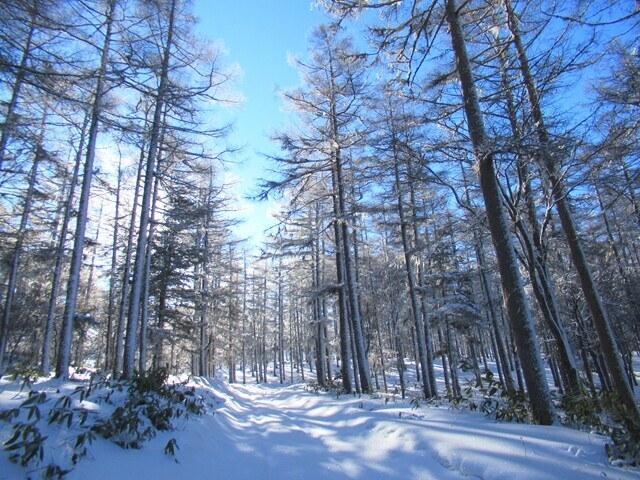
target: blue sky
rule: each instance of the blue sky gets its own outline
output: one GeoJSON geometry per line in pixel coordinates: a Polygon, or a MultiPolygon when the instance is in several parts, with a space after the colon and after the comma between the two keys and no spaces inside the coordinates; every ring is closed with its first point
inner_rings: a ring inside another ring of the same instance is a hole
{"type": "MultiPolygon", "coordinates": [[[[314,27],[326,19],[324,12],[313,6],[311,0],[194,0],[194,12],[200,19],[199,31],[211,40],[221,40],[228,52],[227,64],[238,64],[243,74],[238,87],[245,99],[244,104],[234,113],[235,125],[231,141],[237,145],[246,145],[245,149],[235,159],[242,162],[231,169],[242,182],[238,190],[244,194],[252,193],[258,178],[264,175],[264,161],[259,154],[277,151],[277,147],[268,140],[270,132],[282,126],[284,121],[283,106],[276,93],[278,88],[286,88],[298,85],[298,72],[287,63],[288,53],[304,55],[307,48],[307,36],[314,27]]],[[[241,235],[258,232],[270,223],[267,217],[268,204],[251,204],[248,224],[239,230],[241,235]]]]}

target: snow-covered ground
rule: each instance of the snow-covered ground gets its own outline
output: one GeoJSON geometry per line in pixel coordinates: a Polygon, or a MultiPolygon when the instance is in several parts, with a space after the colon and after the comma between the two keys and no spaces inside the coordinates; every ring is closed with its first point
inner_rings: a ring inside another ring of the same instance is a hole
{"type": "MultiPolygon", "coordinates": [[[[95,440],[88,453],[65,478],[76,480],[177,479],[363,479],[458,479],[462,478],[499,479],[640,479],[640,470],[615,468],[608,464],[604,450],[605,437],[562,427],[548,427],[496,422],[481,413],[430,406],[415,408],[400,399],[345,396],[338,398],[333,394],[308,392],[302,384],[284,385],[229,384],[219,379],[197,378],[191,381],[206,399],[207,414],[179,421],[177,431],[160,433],[140,450],[125,450],[101,438],[95,440]],[[164,453],[165,444],[174,437],[178,447],[175,459],[164,453]]],[[[42,472],[9,463],[7,451],[0,454],[0,479],[39,478],[42,472]]],[[[0,410],[15,406],[27,395],[4,379],[0,384],[0,410]]],[[[59,462],[69,453],[62,434],[55,447],[45,455],[59,462]]],[[[37,387],[53,394],[75,388],[72,383],[58,384],[49,380],[37,387]]],[[[6,440],[9,433],[6,422],[0,422],[0,439],[6,440]]]]}

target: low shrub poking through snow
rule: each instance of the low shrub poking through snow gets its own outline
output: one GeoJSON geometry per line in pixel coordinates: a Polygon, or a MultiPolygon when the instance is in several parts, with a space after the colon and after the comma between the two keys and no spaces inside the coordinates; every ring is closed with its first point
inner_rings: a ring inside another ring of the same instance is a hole
{"type": "MultiPolygon", "coordinates": [[[[74,465],[88,453],[88,448],[98,435],[123,448],[141,448],[145,442],[155,437],[158,431],[174,431],[176,420],[202,414],[205,409],[204,399],[196,393],[194,387],[187,387],[185,382],[169,384],[167,372],[159,370],[139,375],[130,380],[102,380],[79,386],[69,394],[59,394],[60,390],[49,392],[30,390],[24,400],[16,407],[0,411],[0,431],[10,429],[8,438],[4,439],[3,446],[11,461],[24,467],[37,467],[45,478],[61,478],[72,470],[74,465]],[[69,451],[68,465],[58,465],[46,449],[69,451]]],[[[171,439],[165,448],[165,452],[173,457],[178,447],[175,439],[171,439]]]]}

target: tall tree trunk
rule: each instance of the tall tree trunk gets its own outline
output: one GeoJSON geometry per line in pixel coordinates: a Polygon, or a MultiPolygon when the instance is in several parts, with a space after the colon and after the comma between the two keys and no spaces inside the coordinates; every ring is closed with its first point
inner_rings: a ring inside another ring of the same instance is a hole
{"type": "MultiPolygon", "coordinates": [[[[528,162],[520,153],[516,155],[516,166],[522,189],[530,232],[514,206],[512,210],[512,219],[521,233],[525,249],[525,259],[535,296],[543,317],[555,341],[558,354],[563,388],[568,395],[577,395],[580,390],[580,383],[574,354],[565,328],[561,321],[556,299],[555,290],[545,261],[542,231],[538,221],[528,162]]],[[[515,103],[507,72],[507,63],[506,52],[503,48],[497,47],[501,66],[501,81],[506,99],[507,111],[515,143],[520,144],[522,140],[517,118],[515,103]]]]}
{"type": "MultiPolygon", "coordinates": [[[[502,330],[499,325],[496,310],[493,299],[493,294],[487,274],[488,269],[485,255],[484,244],[478,223],[478,214],[474,213],[475,220],[473,228],[474,249],[482,290],[486,301],[490,321],[493,331],[496,354],[496,362],[499,374],[505,388],[509,391],[515,391],[514,383],[509,364],[507,351],[505,345],[502,330]]],[[[464,168],[460,161],[460,167],[467,204],[472,207],[471,199],[464,168]]]]}
{"type": "MultiPolygon", "coordinates": [[[[425,285],[425,263],[424,258],[418,257],[417,280],[417,286],[423,291],[418,296],[421,306],[422,323],[424,328],[424,335],[425,349],[427,365],[426,369],[428,373],[430,396],[436,398],[438,394],[437,385],[433,363],[433,352],[431,336],[431,330],[429,316],[428,299],[424,289],[425,285]]],[[[407,172],[406,179],[409,189],[410,209],[410,216],[415,220],[411,222],[413,231],[413,244],[417,247],[420,243],[421,234],[417,219],[419,215],[415,189],[414,174],[414,163],[410,154],[406,159],[406,164],[407,172]]],[[[426,256],[430,253],[426,252],[426,256]]],[[[428,238],[426,243],[428,244],[428,238]]]]}
{"type": "MultiPolygon", "coordinates": [[[[243,250],[243,269],[242,314],[241,349],[242,373],[242,383],[246,385],[246,325],[248,310],[247,299],[248,291],[248,280],[247,257],[246,250],[243,250]]],[[[206,282],[206,273],[203,286],[205,291],[207,287],[206,282]]],[[[205,250],[206,252],[207,238],[207,234],[205,231],[205,250]]],[[[202,323],[204,323],[204,313],[206,309],[202,309],[203,315],[202,323]]]]}
{"type": "Polygon", "coordinates": [[[53,334],[57,304],[61,282],[62,268],[64,260],[70,219],[75,197],[75,194],[84,147],[85,136],[91,116],[87,113],[84,120],[80,133],[80,138],[69,189],[62,216],[60,232],[56,252],[56,260],[51,281],[52,286],[47,317],[45,324],[42,350],[41,371],[42,375],[48,375],[51,368],[51,345],[53,334]]]}
{"type": "Polygon", "coordinates": [[[496,310],[493,299],[493,295],[490,284],[487,277],[487,269],[484,251],[484,246],[477,231],[474,228],[474,239],[477,263],[482,287],[485,297],[490,320],[493,331],[496,353],[496,363],[499,365],[504,386],[508,391],[515,391],[515,386],[508,359],[508,354],[504,342],[502,330],[499,325],[496,310]]]}
{"type": "Polygon", "coordinates": [[[348,313],[347,298],[347,286],[344,263],[343,235],[343,231],[340,226],[340,222],[341,214],[337,197],[337,186],[338,180],[335,168],[332,168],[332,182],[333,190],[332,195],[334,216],[333,221],[335,245],[336,265],[336,276],[338,287],[338,302],[339,324],[340,348],[341,372],[343,387],[346,393],[351,393],[353,386],[353,374],[351,368],[351,356],[352,354],[348,313]]]}
{"type": "Polygon", "coordinates": [[[165,102],[169,84],[169,65],[174,32],[174,24],[177,0],[172,0],[170,10],[166,43],[163,48],[162,57],[162,63],[158,87],[155,101],[154,114],[151,130],[144,185],[140,211],[140,219],[133,274],[133,282],[131,290],[129,311],[127,323],[124,353],[123,374],[125,378],[132,378],[134,373],[137,341],[137,331],[144,274],[145,256],[147,244],[147,233],[149,222],[149,213],[154,176],[159,148],[159,143],[165,102]]]}
{"type": "Polygon", "coordinates": [[[21,57],[13,83],[11,90],[11,95],[4,116],[4,122],[1,123],[0,136],[0,171],[2,170],[3,164],[6,159],[6,148],[11,135],[11,131],[15,126],[15,114],[18,104],[22,87],[25,81],[25,77],[27,73],[27,63],[31,55],[33,44],[33,37],[36,26],[36,14],[38,10],[39,0],[32,0],[32,8],[29,8],[30,16],[28,29],[23,48],[21,57]]]}
{"type": "MultiPolygon", "coordinates": [[[[353,353],[357,361],[360,386],[365,393],[371,391],[371,379],[369,365],[364,344],[364,336],[358,298],[358,288],[356,282],[355,269],[351,246],[349,231],[346,216],[346,206],[344,186],[343,168],[340,148],[336,147],[333,153],[332,174],[334,198],[334,209],[336,226],[340,231],[336,238],[340,243],[336,244],[336,249],[341,251],[342,281],[339,280],[345,295],[345,312],[349,315],[348,319],[353,329],[353,336],[352,341],[355,348],[353,353]]],[[[338,139],[335,115],[332,122],[333,138],[338,139]]]]}
{"type": "Polygon", "coordinates": [[[313,317],[316,333],[316,373],[318,384],[324,386],[331,381],[330,374],[325,368],[327,359],[325,354],[326,350],[325,324],[322,312],[322,299],[319,292],[322,282],[322,277],[320,257],[320,201],[315,201],[312,231],[312,254],[313,258],[312,269],[312,287],[314,292],[313,307],[313,317]]]}
{"type": "Polygon", "coordinates": [[[602,301],[600,293],[595,283],[574,222],[567,195],[562,178],[557,169],[549,134],[546,127],[538,93],[531,71],[519,28],[519,23],[510,0],[503,0],[507,15],[507,19],[529,100],[541,149],[540,153],[542,164],[551,186],[552,194],[563,231],[565,235],[572,261],[576,270],[585,299],[597,333],[607,369],[617,394],[625,407],[638,419],[640,414],[630,382],[625,373],[624,365],[606,309],[602,301]]]}
{"type": "Polygon", "coordinates": [[[282,274],[282,263],[279,264],[278,271],[278,280],[277,301],[278,323],[277,353],[279,369],[278,370],[280,384],[283,384],[285,380],[285,372],[284,337],[284,290],[282,274]]]}
{"type": "Polygon", "coordinates": [[[89,272],[86,283],[83,302],[87,304],[90,299],[91,294],[93,289],[94,276],[95,272],[95,261],[97,253],[97,249],[100,232],[102,215],[104,207],[104,204],[101,203],[98,216],[99,220],[96,228],[95,236],[92,243],[91,254],[91,259],[89,265],[89,272]]]}
{"type": "Polygon", "coordinates": [[[93,175],[95,156],[100,119],[104,105],[106,70],[109,58],[112,28],[114,23],[114,12],[118,0],[110,0],[107,6],[107,12],[105,17],[106,29],[99,68],[88,133],[89,137],[87,146],[76,226],[67,290],[67,294],[62,324],[59,349],[56,370],[56,377],[66,379],[70,362],[73,331],[73,323],[75,314],[82,264],[86,226],[88,219],[88,212],[90,193],[93,175]]]}
{"type": "Polygon", "coordinates": [[[397,142],[394,138],[393,142],[394,158],[394,175],[397,200],[397,210],[400,222],[400,229],[405,262],[405,269],[407,277],[407,283],[413,320],[415,326],[418,358],[421,373],[424,397],[428,399],[432,397],[432,392],[430,378],[428,370],[428,362],[424,332],[424,323],[416,289],[416,283],[413,257],[412,253],[412,245],[410,244],[408,228],[408,220],[406,219],[402,185],[400,180],[399,161],[397,147],[397,142]]]}
{"type": "Polygon", "coordinates": [[[507,314],[513,329],[522,363],[533,415],[533,421],[543,424],[553,424],[558,422],[546,380],[532,319],[518,268],[517,260],[495,171],[494,158],[484,124],[470,62],[468,57],[465,40],[455,0],[446,0],[445,12],[452,44],[456,59],[456,65],[463,95],[463,100],[469,132],[478,164],[478,174],[485,204],[489,226],[496,254],[507,314]]]}
{"type": "Polygon", "coordinates": [[[124,338],[126,323],[126,317],[131,289],[131,266],[133,255],[133,247],[135,235],[138,201],[142,180],[142,173],[145,154],[145,149],[144,144],[140,147],[140,152],[134,192],[132,209],[129,224],[123,269],[122,280],[122,286],[119,305],[118,319],[117,323],[113,372],[114,377],[123,372],[124,354],[124,338]]]}
{"type": "Polygon", "coordinates": [[[122,158],[120,157],[118,165],[118,175],[115,202],[114,223],[112,239],[111,262],[109,274],[109,288],[107,312],[107,323],[104,370],[107,372],[111,370],[114,359],[113,344],[113,329],[115,310],[116,288],[116,277],[118,254],[117,250],[118,244],[120,207],[121,201],[121,191],[123,174],[122,167],[122,158]]]}
{"type": "Polygon", "coordinates": [[[358,295],[358,287],[356,279],[355,265],[346,216],[343,186],[344,185],[341,172],[341,164],[338,160],[338,176],[341,180],[339,182],[339,200],[342,204],[341,209],[343,217],[341,224],[344,255],[345,279],[347,286],[347,292],[349,303],[350,318],[353,330],[354,356],[357,360],[360,385],[363,392],[372,392],[371,374],[364,341],[364,333],[358,295]]]}
{"type": "MultiPolygon", "coordinates": [[[[140,374],[145,374],[147,363],[148,330],[149,302],[148,302],[150,291],[152,248],[152,244],[155,231],[155,217],[158,200],[158,193],[160,180],[157,174],[154,178],[154,188],[152,196],[152,202],[149,220],[149,226],[145,252],[144,273],[141,306],[141,315],[139,339],[139,347],[138,368],[140,374]]],[[[159,153],[157,164],[158,171],[160,167],[161,156],[159,153]]]]}
{"type": "Polygon", "coordinates": [[[26,191],[19,225],[16,234],[16,240],[11,255],[9,265],[9,272],[3,312],[0,327],[0,377],[4,372],[6,367],[5,362],[5,358],[10,330],[10,324],[19,270],[20,258],[22,254],[24,243],[27,233],[27,226],[32,208],[39,166],[44,157],[44,149],[43,145],[47,108],[45,104],[45,110],[43,114],[38,138],[33,163],[27,178],[27,191],[26,191]]]}

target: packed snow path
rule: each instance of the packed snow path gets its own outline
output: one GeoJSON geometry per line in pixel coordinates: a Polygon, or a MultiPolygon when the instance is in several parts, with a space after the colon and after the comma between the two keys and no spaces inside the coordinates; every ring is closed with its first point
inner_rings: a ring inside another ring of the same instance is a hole
{"type": "Polygon", "coordinates": [[[477,412],[461,412],[446,408],[424,407],[414,410],[406,403],[386,402],[379,398],[345,396],[337,399],[334,395],[307,393],[301,385],[228,385],[218,380],[195,379],[200,391],[208,392],[211,407],[217,404],[217,411],[186,422],[181,430],[160,436],[147,444],[142,451],[124,450],[104,442],[89,459],[84,459],[68,477],[74,479],[229,479],[295,479],[314,480],[323,479],[398,480],[479,478],[484,479],[640,479],[638,470],[624,470],[607,465],[601,436],[564,428],[498,423],[477,412]],[[178,441],[177,462],[162,453],[163,445],[172,437],[178,441]]]}

